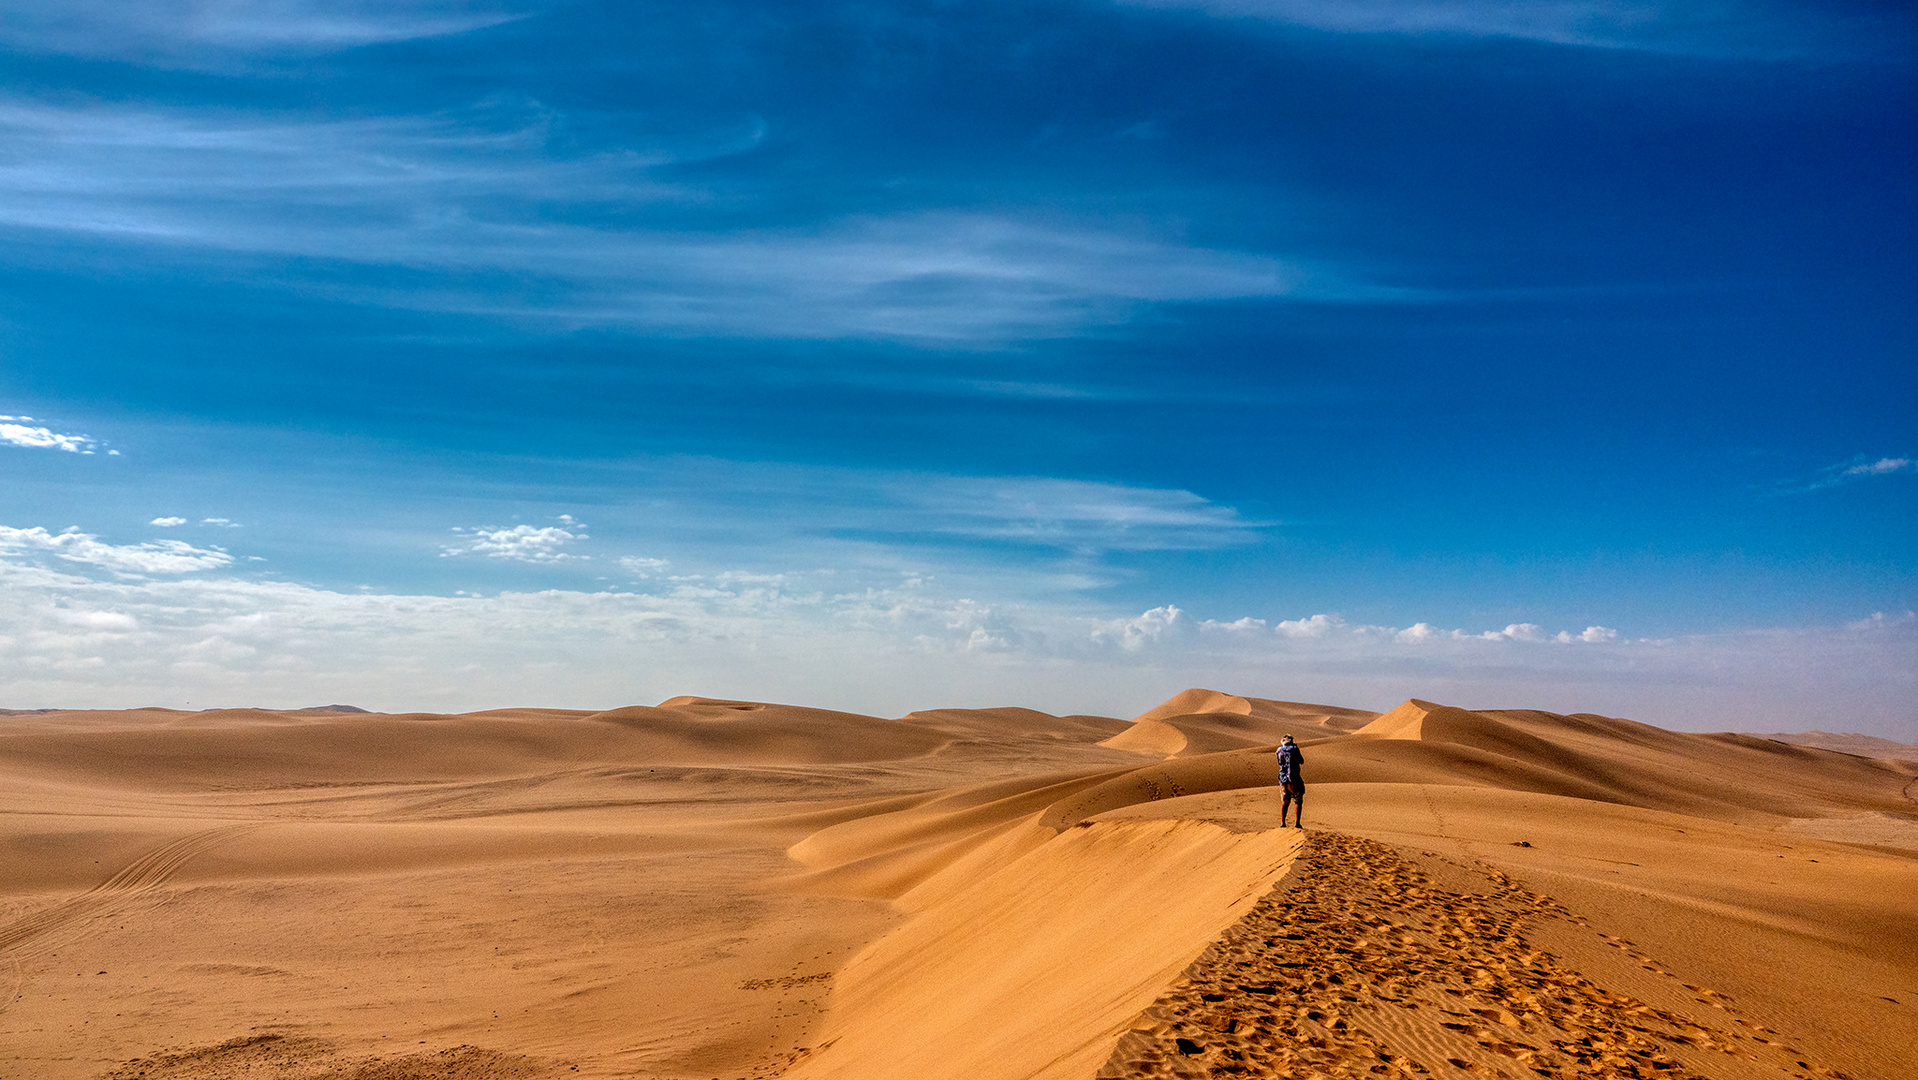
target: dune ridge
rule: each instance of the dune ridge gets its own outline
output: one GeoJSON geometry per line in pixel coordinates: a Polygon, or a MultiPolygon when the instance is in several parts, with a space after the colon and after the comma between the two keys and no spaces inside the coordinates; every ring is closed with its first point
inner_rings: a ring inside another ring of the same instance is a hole
{"type": "Polygon", "coordinates": [[[1341,707],[1242,697],[1194,687],[1135,717],[1130,727],[1103,741],[1101,745],[1161,756],[1186,756],[1273,744],[1286,733],[1302,738],[1351,732],[1374,720],[1378,714],[1341,707]]]}

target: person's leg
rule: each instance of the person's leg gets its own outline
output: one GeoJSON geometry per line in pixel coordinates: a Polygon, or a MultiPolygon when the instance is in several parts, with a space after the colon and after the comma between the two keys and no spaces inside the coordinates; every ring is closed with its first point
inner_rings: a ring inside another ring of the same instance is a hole
{"type": "Polygon", "coordinates": [[[1304,792],[1303,785],[1299,784],[1293,792],[1293,798],[1295,805],[1294,821],[1297,828],[1303,829],[1303,810],[1304,792]]]}
{"type": "MultiPolygon", "coordinates": [[[[1286,785],[1282,788],[1283,796],[1281,815],[1281,827],[1285,827],[1288,814],[1294,804],[1296,793],[1292,785],[1286,785]]],[[[1302,806],[1299,814],[1302,814],[1302,806]]]]}

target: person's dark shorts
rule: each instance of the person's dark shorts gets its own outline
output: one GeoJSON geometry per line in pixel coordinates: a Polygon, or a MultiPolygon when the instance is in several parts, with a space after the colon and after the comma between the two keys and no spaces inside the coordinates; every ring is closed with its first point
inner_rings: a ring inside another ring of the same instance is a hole
{"type": "Polygon", "coordinates": [[[1302,798],[1304,789],[1304,785],[1302,781],[1298,780],[1294,780],[1281,785],[1287,795],[1297,798],[1302,798]]]}

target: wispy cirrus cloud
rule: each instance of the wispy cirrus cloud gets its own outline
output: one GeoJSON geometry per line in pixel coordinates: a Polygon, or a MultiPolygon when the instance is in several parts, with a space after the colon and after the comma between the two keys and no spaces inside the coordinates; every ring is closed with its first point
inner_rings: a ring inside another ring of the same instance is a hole
{"type": "Polygon", "coordinates": [[[1422,295],[1323,261],[1189,244],[1170,233],[1061,219],[1052,211],[920,209],[708,232],[684,216],[712,198],[660,167],[749,151],[766,137],[765,121],[749,114],[711,122],[701,134],[639,139],[623,149],[585,154],[561,150],[564,116],[531,100],[497,100],[439,114],[342,120],[100,105],[82,107],[0,99],[0,224],[195,251],[309,258],[407,270],[403,289],[372,281],[309,283],[307,290],[357,302],[506,319],[549,328],[630,327],[687,336],[904,339],[946,344],[1060,336],[1123,323],[1152,305],[1264,298],[1340,303],[1417,301],[1422,295]],[[472,278],[509,271],[526,285],[504,293],[472,278]]]}
{"type": "Polygon", "coordinates": [[[883,500],[875,517],[891,512],[909,531],[1066,549],[1106,550],[1197,550],[1253,542],[1271,523],[1245,519],[1238,510],[1189,491],[1045,477],[911,477],[876,477],[883,500]]]}
{"type": "Polygon", "coordinates": [[[1874,461],[1859,463],[1844,467],[1838,475],[1846,478],[1859,479],[1918,471],[1918,462],[1906,457],[1884,457],[1874,461]]]}
{"type": "Polygon", "coordinates": [[[1882,456],[1874,459],[1868,455],[1861,455],[1846,461],[1824,467],[1808,480],[1801,479],[1780,485],[1770,493],[1775,496],[1800,495],[1827,489],[1890,476],[1918,473],[1918,460],[1907,456],[1882,456]]]}
{"type": "Polygon", "coordinates": [[[1248,517],[1237,508],[1189,490],[1062,477],[946,474],[882,468],[809,467],[673,457],[628,474],[677,518],[726,526],[730,534],[778,536],[781,545],[822,538],[881,545],[892,550],[935,548],[955,551],[1016,547],[1088,557],[1115,551],[1213,550],[1257,542],[1275,523],[1248,517]]]}
{"type": "Polygon", "coordinates": [[[488,0],[143,0],[139,3],[115,3],[110,0],[14,0],[0,12],[0,41],[19,49],[142,61],[182,67],[216,66],[230,54],[325,52],[371,44],[462,33],[515,20],[533,4],[499,4],[488,0]]]}
{"type": "Polygon", "coordinates": [[[1834,13],[1763,0],[1719,0],[1702,3],[1677,0],[1306,0],[1118,0],[1130,6],[1195,9],[1226,18],[1251,18],[1338,33],[1508,38],[1563,46],[1709,57],[1783,58],[1839,55],[1881,51],[1892,18],[1834,13]]]}

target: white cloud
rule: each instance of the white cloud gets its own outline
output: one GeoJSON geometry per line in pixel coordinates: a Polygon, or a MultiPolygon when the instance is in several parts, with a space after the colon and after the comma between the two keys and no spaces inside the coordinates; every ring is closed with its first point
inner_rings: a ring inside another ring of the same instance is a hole
{"type": "Polygon", "coordinates": [[[1201,633],[1243,635],[1263,632],[1267,625],[1265,620],[1253,618],[1248,616],[1228,622],[1206,620],[1198,625],[1201,633]]]}
{"type": "Polygon", "coordinates": [[[455,528],[451,531],[461,536],[459,543],[442,546],[441,557],[454,557],[471,554],[526,563],[549,564],[591,558],[564,552],[564,548],[577,541],[590,539],[583,526],[566,515],[562,515],[563,525],[542,527],[523,524],[507,528],[495,527],[455,528]]]}
{"type": "Polygon", "coordinates": [[[1280,621],[1275,628],[1279,634],[1289,637],[1320,638],[1345,626],[1344,620],[1338,616],[1325,614],[1316,614],[1306,619],[1280,621]]]}
{"type": "Polygon", "coordinates": [[[221,517],[210,517],[201,519],[201,524],[205,525],[229,528],[237,528],[241,527],[238,523],[234,522],[230,519],[221,517]]]}
{"type": "Polygon", "coordinates": [[[98,444],[97,440],[85,435],[57,433],[44,426],[27,426],[34,422],[31,416],[0,416],[0,443],[29,448],[46,448],[91,455],[98,444]]]}
{"type": "Polygon", "coordinates": [[[60,614],[68,625],[88,631],[110,634],[123,634],[139,630],[138,620],[124,613],[109,611],[80,611],[66,610],[60,614]]]}
{"type": "Polygon", "coordinates": [[[663,575],[673,564],[667,559],[633,556],[626,556],[619,559],[619,565],[633,575],[642,578],[648,578],[663,575]]]}
{"type": "Polygon", "coordinates": [[[149,524],[164,528],[170,528],[179,526],[187,523],[187,518],[176,516],[166,516],[153,519],[149,524]]]}
{"type": "Polygon", "coordinates": [[[101,542],[96,536],[71,528],[59,533],[50,533],[40,526],[24,529],[0,526],[0,555],[50,554],[62,560],[96,566],[123,575],[178,574],[226,567],[234,561],[231,555],[217,548],[196,548],[181,541],[165,540],[129,545],[115,545],[101,542]]]}
{"type": "Polygon", "coordinates": [[[1409,627],[1395,632],[1393,636],[1398,642],[1415,644],[1428,641],[1439,635],[1438,631],[1428,623],[1418,622],[1409,627]]]}
{"type": "Polygon", "coordinates": [[[1115,643],[1128,652],[1137,652],[1152,644],[1173,638],[1193,624],[1177,606],[1166,605],[1149,610],[1134,618],[1098,621],[1092,625],[1090,639],[1099,643],[1115,643]]]}

